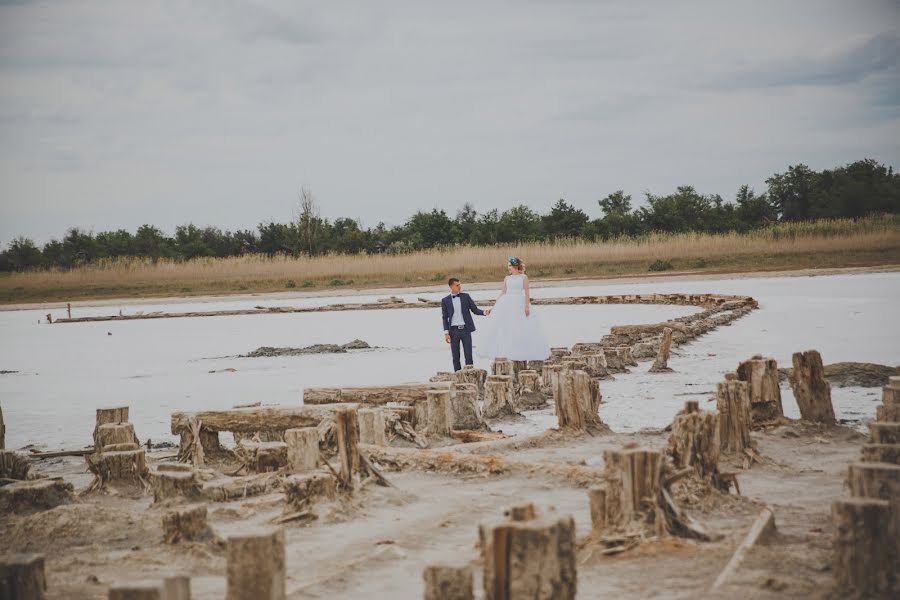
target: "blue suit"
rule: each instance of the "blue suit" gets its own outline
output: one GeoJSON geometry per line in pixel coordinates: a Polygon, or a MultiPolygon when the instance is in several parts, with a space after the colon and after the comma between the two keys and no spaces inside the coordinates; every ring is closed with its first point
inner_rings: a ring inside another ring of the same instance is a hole
{"type": "Polygon", "coordinates": [[[444,297],[441,302],[443,330],[449,333],[451,340],[451,350],[453,358],[453,364],[456,371],[461,370],[462,366],[460,362],[460,342],[462,344],[467,366],[473,364],[471,334],[476,329],[472,317],[472,313],[483,316],[484,312],[477,306],[468,294],[460,293],[459,298],[464,324],[461,328],[450,326],[455,312],[451,295],[444,297]]]}

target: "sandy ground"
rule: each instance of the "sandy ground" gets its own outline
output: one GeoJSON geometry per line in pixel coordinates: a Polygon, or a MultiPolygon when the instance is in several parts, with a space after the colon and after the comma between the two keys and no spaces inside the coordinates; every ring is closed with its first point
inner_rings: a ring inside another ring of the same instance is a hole
{"type": "MultiPolygon", "coordinates": [[[[822,598],[833,597],[830,571],[831,501],[841,496],[846,465],[858,457],[863,436],[844,427],[822,429],[796,424],[753,433],[764,462],[738,472],[742,496],[715,493],[698,499],[689,509],[696,519],[725,538],[714,543],[670,538],[652,542],[615,557],[601,557],[589,543],[579,551],[578,597],[651,598],[822,598]],[[754,549],[728,585],[716,596],[707,592],[765,503],[773,507],[780,535],[767,545],[754,549]]],[[[442,561],[475,565],[476,587],[480,592],[479,556],[476,547],[478,522],[501,515],[503,507],[528,500],[543,510],[573,515],[580,540],[591,532],[587,490],[567,481],[541,476],[455,476],[439,473],[387,473],[397,490],[370,486],[349,501],[317,505],[318,520],[308,524],[286,523],[288,590],[289,598],[422,598],[422,570],[427,564],[442,561]]],[[[194,599],[223,598],[225,591],[225,549],[215,542],[164,545],[160,521],[165,508],[153,507],[149,498],[93,493],[73,504],[28,516],[0,516],[0,549],[47,554],[48,599],[103,598],[108,584],[116,580],[151,578],[178,571],[191,575],[194,599]]],[[[635,434],[551,438],[547,445],[522,449],[498,442],[495,455],[531,461],[602,465],[602,452],[634,441],[646,448],[663,448],[668,434],[648,431],[635,434]]],[[[268,522],[284,511],[283,494],[275,492],[241,501],[210,504],[209,522],[218,536],[268,522]]],[[[51,475],[63,475],[82,489],[91,481],[80,459],[66,458],[44,462],[36,469],[51,475]]],[[[491,452],[482,443],[479,453],[491,452]]]]}
{"type": "MultiPolygon", "coordinates": [[[[644,281],[664,282],[679,281],[712,281],[720,279],[741,279],[783,277],[802,277],[860,273],[900,272],[900,265],[883,265],[871,267],[857,267],[750,272],[740,273],[716,272],[644,273],[635,275],[607,278],[577,278],[537,279],[530,282],[532,288],[544,288],[586,286],[644,281]]],[[[205,303],[225,298],[236,301],[249,300],[277,300],[343,297],[375,294],[382,296],[397,294],[435,293],[447,291],[446,284],[432,284],[424,286],[369,288],[346,288],[311,291],[295,291],[200,296],[104,299],[77,301],[71,303],[72,309],[82,307],[123,306],[176,303],[181,304],[205,303]]],[[[46,302],[42,303],[24,303],[0,305],[0,311],[66,309],[66,302],[46,302]]],[[[467,291],[494,290],[498,287],[498,282],[464,283],[467,291]]]]}

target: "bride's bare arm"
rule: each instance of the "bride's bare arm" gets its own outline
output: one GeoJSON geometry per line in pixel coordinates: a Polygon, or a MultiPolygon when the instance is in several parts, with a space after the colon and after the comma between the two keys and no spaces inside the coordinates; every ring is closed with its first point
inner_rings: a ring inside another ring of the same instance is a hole
{"type": "Polygon", "coordinates": [[[525,312],[526,316],[530,316],[530,293],[529,282],[527,277],[525,275],[523,283],[525,299],[525,312]]]}

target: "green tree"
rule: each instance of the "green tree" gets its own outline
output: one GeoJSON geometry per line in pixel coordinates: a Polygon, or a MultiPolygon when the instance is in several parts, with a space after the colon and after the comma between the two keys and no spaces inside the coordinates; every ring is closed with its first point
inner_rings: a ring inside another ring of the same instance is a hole
{"type": "Polygon", "coordinates": [[[40,266],[42,261],[42,255],[40,251],[31,239],[21,236],[12,240],[4,254],[10,270],[19,271],[24,271],[36,268],[40,266]]]}
{"type": "Polygon", "coordinates": [[[525,205],[518,205],[502,213],[497,223],[496,241],[504,243],[509,242],[532,241],[540,239],[542,232],[542,217],[525,205]]]}
{"type": "Polygon", "coordinates": [[[568,204],[564,199],[560,199],[551,209],[549,214],[542,218],[542,226],[545,236],[549,238],[560,237],[573,237],[578,235],[584,226],[589,220],[588,215],[583,211],[568,204]]]}

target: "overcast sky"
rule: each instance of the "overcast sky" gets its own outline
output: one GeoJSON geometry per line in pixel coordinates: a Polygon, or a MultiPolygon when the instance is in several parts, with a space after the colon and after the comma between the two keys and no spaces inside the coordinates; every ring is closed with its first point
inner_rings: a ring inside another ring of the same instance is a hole
{"type": "Polygon", "coordinates": [[[43,242],[74,226],[96,231],[156,224],[171,234],[176,224],[189,223],[251,229],[263,220],[290,220],[300,185],[310,186],[326,217],[356,216],[366,226],[401,223],[416,210],[445,209],[451,216],[468,200],[481,212],[523,203],[543,213],[560,197],[599,217],[598,199],[620,188],[638,199],[646,191],[662,195],[685,183],[730,199],[743,182],[763,190],[766,177],[800,161],[820,170],[868,156],[900,168],[900,3],[896,1],[686,1],[407,2],[54,1],[0,1],[0,245],[21,233],[43,242]]]}

